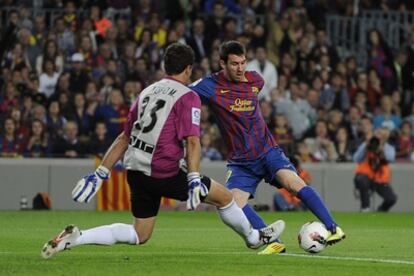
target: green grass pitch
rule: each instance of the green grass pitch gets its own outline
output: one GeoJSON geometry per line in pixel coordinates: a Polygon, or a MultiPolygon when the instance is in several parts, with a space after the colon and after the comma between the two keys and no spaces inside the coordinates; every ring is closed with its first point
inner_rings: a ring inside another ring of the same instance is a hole
{"type": "Polygon", "coordinates": [[[30,211],[13,212],[3,211],[0,215],[0,275],[336,275],[414,275],[414,213],[392,213],[388,214],[376,213],[363,214],[353,213],[335,213],[334,215],[347,234],[347,239],[314,256],[306,253],[298,247],[297,234],[301,224],[315,219],[310,213],[277,213],[273,212],[261,213],[268,223],[280,218],[286,221],[287,226],[282,238],[287,245],[288,255],[262,256],[244,246],[243,240],[223,224],[215,212],[160,212],[153,235],[150,241],[141,246],[122,245],[106,246],[91,245],[78,247],[59,253],[53,259],[43,260],[40,256],[40,251],[44,243],[58,233],[66,224],[73,223],[84,229],[100,225],[118,222],[128,223],[132,221],[130,212],[97,212],[71,211],[34,212],[30,211]]]}

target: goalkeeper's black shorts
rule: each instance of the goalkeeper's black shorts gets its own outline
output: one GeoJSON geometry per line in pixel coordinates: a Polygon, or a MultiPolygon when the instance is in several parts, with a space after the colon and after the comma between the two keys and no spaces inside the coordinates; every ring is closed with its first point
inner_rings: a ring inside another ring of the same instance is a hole
{"type": "MultiPolygon", "coordinates": [[[[161,199],[161,197],[165,197],[175,199],[181,201],[186,201],[188,197],[188,192],[187,173],[181,170],[179,172],[176,176],[161,179],[148,176],[139,171],[127,170],[127,178],[131,193],[130,196],[132,214],[137,218],[147,218],[156,216],[159,210],[161,199]]],[[[201,182],[206,185],[206,186],[209,191],[211,181],[209,177],[203,176],[201,178],[201,182]]],[[[201,198],[202,202],[205,198],[201,198]]]]}

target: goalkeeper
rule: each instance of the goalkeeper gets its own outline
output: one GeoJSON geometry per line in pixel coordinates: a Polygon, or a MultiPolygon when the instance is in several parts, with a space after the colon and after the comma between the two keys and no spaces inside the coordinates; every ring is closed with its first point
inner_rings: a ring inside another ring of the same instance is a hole
{"type": "Polygon", "coordinates": [[[80,180],[72,192],[73,199],[78,202],[89,202],[99,189],[105,179],[109,178],[110,170],[123,155],[131,194],[132,212],[134,216],[134,225],[117,223],[80,231],[75,225],[69,225],[57,236],[45,244],[41,252],[43,258],[48,258],[65,249],[84,244],[94,244],[111,245],[117,243],[142,244],[149,240],[153,231],[162,196],[187,202],[187,210],[195,210],[201,201],[217,207],[219,215],[223,222],[239,234],[250,248],[256,248],[274,242],[284,230],[284,221],[279,221],[259,230],[253,229],[243,212],[236,204],[230,191],[213,180],[199,174],[200,156],[200,98],[185,85],[191,76],[194,54],[191,48],[182,44],[174,43],[167,48],[164,58],[166,77],[146,88],[132,106],[124,130],[112,144],[96,171],[80,180]],[[186,159],[188,166],[188,172],[184,172],[179,165],[180,161],[184,156],[184,140],[186,144],[186,159]]]}

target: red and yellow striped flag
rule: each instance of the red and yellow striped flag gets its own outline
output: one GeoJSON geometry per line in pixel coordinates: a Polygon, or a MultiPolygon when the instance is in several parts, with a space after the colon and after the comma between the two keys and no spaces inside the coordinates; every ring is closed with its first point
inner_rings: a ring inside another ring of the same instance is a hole
{"type": "MultiPolygon", "coordinates": [[[[108,180],[104,181],[102,187],[97,194],[97,210],[103,211],[122,210],[130,210],[130,191],[126,176],[127,176],[126,171],[122,166],[116,166],[112,169],[110,177],[108,180]]],[[[100,164],[101,160],[97,158],[95,162],[96,167],[100,164]]]]}

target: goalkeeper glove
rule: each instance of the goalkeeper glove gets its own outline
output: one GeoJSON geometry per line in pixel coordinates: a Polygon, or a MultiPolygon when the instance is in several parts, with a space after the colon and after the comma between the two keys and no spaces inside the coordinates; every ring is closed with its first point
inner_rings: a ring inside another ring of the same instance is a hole
{"type": "Polygon", "coordinates": [[[197,207],[201,202],[200,196],[206,197],[208,193],[208,190],[206,186],[201,182],[200,174],[197,172],[192,172],[187,174],[188,188],[188,189],[187,210],[195,210],[197,207]]]}
{"type": "Polygon", "coordinates": [[[104,180],[108,180],[110,172],[111,171],[102,165],[97,168],[95,172],[84,177],[78,181],[75,187],[72,192],[72,197],[74,201],[88,203],[95,195],[100,188],[104,180]]]}

